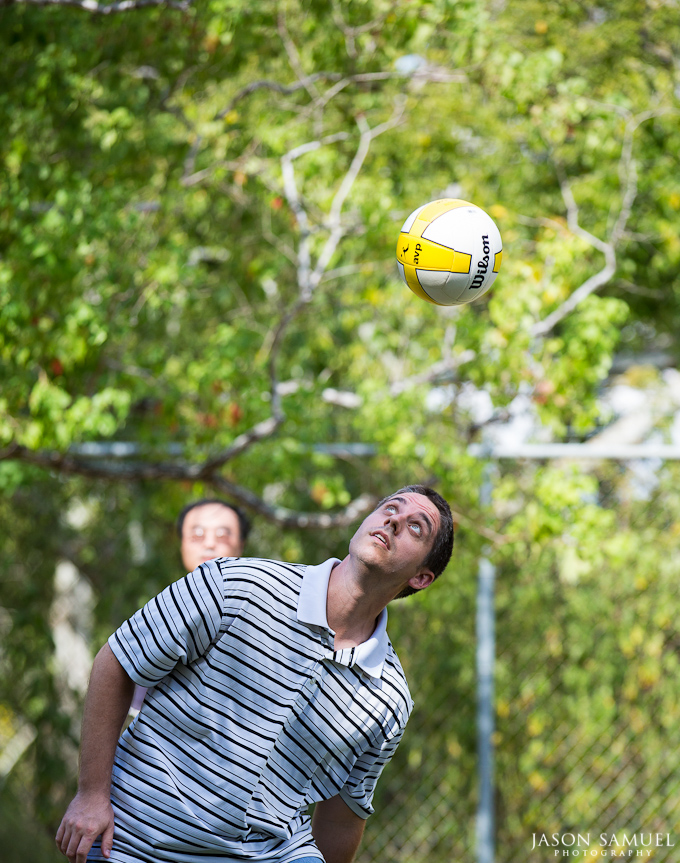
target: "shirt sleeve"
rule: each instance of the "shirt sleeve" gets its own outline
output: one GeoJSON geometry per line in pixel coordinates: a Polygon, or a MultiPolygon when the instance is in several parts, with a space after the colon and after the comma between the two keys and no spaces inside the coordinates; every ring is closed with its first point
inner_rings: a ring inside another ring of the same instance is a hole
{"type": "Polygon", "coordinates": [[[364,751],[355,763],[345,785],[340,792],[340,796],[352,811],[363,819],[367,819],[374,812],[372,802],[377,782],[384,768],[394,754],[402,738],[405,726],[403,725],[393,737],[386,739],[380,747],[371,747],[364,751]]]}
{"type": "Polygon", "coordinates": [[[128,675],[136,684],[148,688],[159,682],[179,663],[186,665],[205,653],[220,630],[223,614],[224,596],[223,577],[216,561],[209,561],[178,581],[171,584],[128,619],[108,639],[110,648],[128,675]]]}

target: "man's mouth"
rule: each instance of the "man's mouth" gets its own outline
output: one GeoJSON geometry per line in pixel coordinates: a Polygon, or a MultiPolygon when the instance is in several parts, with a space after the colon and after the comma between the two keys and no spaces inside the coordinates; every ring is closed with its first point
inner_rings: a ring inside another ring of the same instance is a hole
{"type": "Polygon", "coordinates": [[[388,535],[382,531],[375,531],[371,533],[371,535],[381,541],[385,546],[389,550],[390,546],[388,535]]]}

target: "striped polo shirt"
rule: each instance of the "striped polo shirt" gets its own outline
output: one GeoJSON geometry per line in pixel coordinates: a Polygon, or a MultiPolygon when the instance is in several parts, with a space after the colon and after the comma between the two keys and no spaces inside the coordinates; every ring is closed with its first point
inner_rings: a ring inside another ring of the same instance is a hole
{"type": "MultiPolygon", "coordinates": [[[[358,647],[335,651],[326,616],[327,587],[335,558],[315,567],[256,559],[219,559],[203,564],[150,601],[111,636],[109,646],[133,682],[150,688],[141,711],[119,740],[114,766],[111,797],[115,812],[114,847],[109,859],[117,863],[243,861],[291,861],[304,856],[323,858],[313,842],[307,807],[312,803],[339,795],[361,818],[369,817],[376,780],[398,745],[413,704],[402,669],[386,633],[387,610],[382,611],[372,636],[358,647]]],[[[88,859],[103,860],[98,843],[88,859]]]]}

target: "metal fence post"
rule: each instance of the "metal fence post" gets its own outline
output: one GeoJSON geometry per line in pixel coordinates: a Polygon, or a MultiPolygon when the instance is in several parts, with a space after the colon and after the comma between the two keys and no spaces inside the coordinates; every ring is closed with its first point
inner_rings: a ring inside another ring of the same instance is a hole
{"type": "MultiPolygon", "coordinates": [[[[479,794],[476,829],[478,863],[494,863],[495,847],[494,777],[494,755],[493,738],[495,722],[494,698],[495,628],[494,595],[496,568],[486,555],[491,553],[485,548],[479,561],[476,623],[477,639],[476,663],[477,667],[477,727],[479,794]]],[[[480,503],[485,507],[491,503],[493,463],[501,459],[516,459],[539,460],[562,459],[602,461],[624,461],[644,459],[661,459],[665,461],[680,461],[680,446],[659,444],[603,445],[597,443],[495,444],[485,443],[471,444],[468,450],[470,455],[487,460],[484,470],[484,478],[480,492],[480,503]]]]}
{"type": "MultiPolygon", "coordinates": [[[[483,556],[479,561],[476,623],[477,639],[476,661],[477,667],[477,716],[479,795],[476,830],[477,834],[477,863],[494,863],[494,808],[493,745],[494,721],[494,670],[495,648],[494,595],[495,567],[487,557],[483,556]]],[[[490,505],[492,489],[491,466],[487,464],[484,469],[484,478],[480,495],[480,503],[484,506],[490,505]]]]}

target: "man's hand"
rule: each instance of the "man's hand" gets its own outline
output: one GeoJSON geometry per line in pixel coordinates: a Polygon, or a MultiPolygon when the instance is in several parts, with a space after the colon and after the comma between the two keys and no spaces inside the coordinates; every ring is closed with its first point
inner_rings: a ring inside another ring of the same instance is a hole
{"type": "Polygon", "coordinates": [[[66,811],[56,835],[56,844],[71,863],[84,863],[95,839],[102,834],[101,848],[104,856],[108,858],[113,845],[114,823],[114,813],[108,796],[86,795],[79,792],[74,798],[66,811]]]}
{"type": "Polygon", "coordinates": [[[56,844],[72,863],[85,863],[89,851],[95,839],[101,834],[103,855],[108,858],[113,845],[114,815],[110,800],[111,777],[117,741],[131,702],[134,685],[106,643],[95,658],[85,703],[81,742],[81,752],[78,791],[67,810],[55,838],[56,844]]]}

